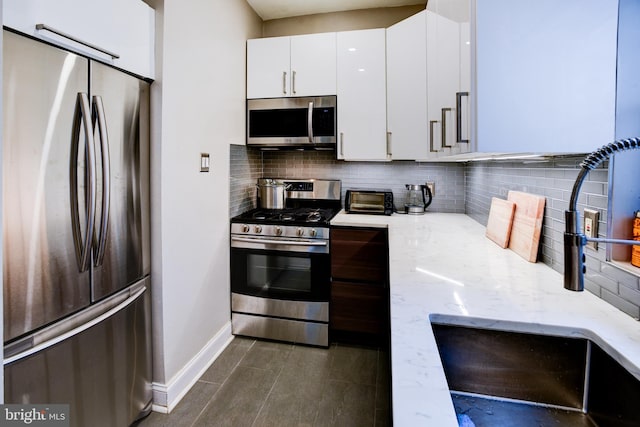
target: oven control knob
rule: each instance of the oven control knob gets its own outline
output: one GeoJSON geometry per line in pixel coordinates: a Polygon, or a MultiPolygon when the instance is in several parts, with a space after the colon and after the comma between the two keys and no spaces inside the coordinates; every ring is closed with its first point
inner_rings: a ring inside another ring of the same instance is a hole
{"type": "Polygon", "coordinates": [[[304,235],[304,229],[302,228],[297,228],[296,235],[300,237],[304,235]]]}
{"type": "Polygon", "coordinates": [[[309,233],[311,237],[315,237],[317,236],[317,232],[316,229],[311,229],[309,232],[309,233]]]}
{"type": "Polygon", "coordinates": [[[283,231],[281,227],[280,226],[276,226],[275,229],[275,234],[278,236],[282,235],[283,231]]]}
{"type": "Polygon", "coordinates": [[[249,225],[244,224],[242,227],[242,232],[246,233],[249,232],[250,228],[249,225]]]}
{"type": "Polygon", "coordinates": [[[254,232],[257,233],[261,233],[262,231],[262,227],[260,225],[256,225],[254,228],[254,232]]]}

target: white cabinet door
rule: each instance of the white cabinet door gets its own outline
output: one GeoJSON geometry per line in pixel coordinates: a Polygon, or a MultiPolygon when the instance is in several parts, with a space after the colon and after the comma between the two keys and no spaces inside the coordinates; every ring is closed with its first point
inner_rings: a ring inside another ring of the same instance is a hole
{"type": "Polygon", "coordinates": [[[460,24],[459,50],[460,54],[460,77],[459,92],[456,99],[457,127],[457,138],[456,143],[463,144],[461,151],[466,152],[470,151],[471,147],[471,101],[471,55],[470,24],[468,20],[460,24]]]}
{"type": "Polygon", "coordinates": [[[291,96],[297,96],[336,95],[336,33],[321,33],[291,37],[291,96]]]}
{"type": "Polygon", "coordinates": [[[459,152],[459,148],[456,143],[456,95],[460,90],[460,44],[459,40],[460,34],[460,24],[445,17],[438,16],[436,23],[438,36],[437,63],[437,85],[440,108],[440,122],[443,151],[447,154],[459,152]]]}
{"type": "Polygon", "coordinates": [[[297,96],[319,96],[336,94],[336,33],[321,33],[306,35],[252,39],[247,41],[247,99],[297,96]]]}
{"type": "Polygon", "coordinates": [[[534,2],[515,2],[508,0],[476,0],[472,47],[475,58],[475,88],[472,93],[477,104],[474,110],[477,150],[485,152],[589,152],[613,140],[615,121],[616,71],[618,0],[538,0],[534,2]]]}
{"type": "Polygon", "coordinates": [[[342,32],[337,33],[337,65],[338,75],[337,79],[338,125],[339,138],[337,158],[347,160],[389,160],[386,133],[385,29],[374,29],[342,32]]]}
{"type": "Polygon", "coordinates": [[[138,0],[111,0],[114,18],[114,26],[109,32],[115,41],[115,48],[120,57],[114,60],[113,65],[144,77],[155,78],[155,54],[154,50],[155,36],[155,10],[142,1],[138,0]]]}
{"type": "Polygon", "coordinates": [[[270,38],[252,39],[247,41],[247,98],[265,98],[290,96],[290,37],[274,37],[270,38]]]}
{"type": "Polygon", "coordinates": [[[114,0],[110,1],[96,0],[3,0],[3,24],[18,31],[33,36],[145,77],[154,78],[154,33],[155,17],[154,10],[140,0],[114,0]],[[37,24],[44,24],[46,28],[36,29],[37,24]]]}
{"type": "Polygon", "coordinates": [[[426,12],[422,11],[388,28],[386,32],[387,68],[387,126],[392,160],[407,160],[424,159],[428,156],[429,150],[427,104],[427,41],[426,12]]]}
{"type": "Polygon", "coordinates": [[[457,142],[459,122],[458,117],[458,109],[461,78],[461,23],[427,10],[427,81],[430,148],[429,158],[446,156],[457,154],[466,149],[468,144],[463,145],[457,142]]]}

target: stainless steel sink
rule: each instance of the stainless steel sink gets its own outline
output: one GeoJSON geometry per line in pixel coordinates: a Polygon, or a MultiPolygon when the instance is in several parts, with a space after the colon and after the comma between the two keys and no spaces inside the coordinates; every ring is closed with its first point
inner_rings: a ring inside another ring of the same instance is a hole
{"type": "Polygon", "coordinates": [[[491,426],[527,427],[554,426],[571,427],[575,426],[622,427],[640,426],[640,381],[595,343],[587,339],[534,334],[477,328],[455,325],[432,323],[435,336],[454,405],[459,418],[467,415],[476,427],[491,426]]]}

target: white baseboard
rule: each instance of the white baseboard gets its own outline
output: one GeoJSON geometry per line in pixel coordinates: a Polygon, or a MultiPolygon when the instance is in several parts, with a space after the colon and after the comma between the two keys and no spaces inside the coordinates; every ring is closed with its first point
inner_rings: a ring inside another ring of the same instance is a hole
{"type": "Polygon", "coordinates": [[[153,400],[152,410],[156,412],[165,413],[170,413],[192,387],[217,358],[233,339],[231,332],[231,322],[227,323],[203,348],[198,354],[196,354],[167,384],[152,382],[153,400]]]}

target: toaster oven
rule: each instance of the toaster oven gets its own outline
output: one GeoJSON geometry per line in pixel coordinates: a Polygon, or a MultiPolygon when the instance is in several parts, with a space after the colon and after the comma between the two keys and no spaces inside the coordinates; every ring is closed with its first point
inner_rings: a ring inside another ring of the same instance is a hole
{"type": "Polygon", "coordinates": [[[347,189],[345,197],[345,211],[348,213],[371,214],[386,215],[390,215],[394,212],[393,192],[389,189],[347,189]]]}

